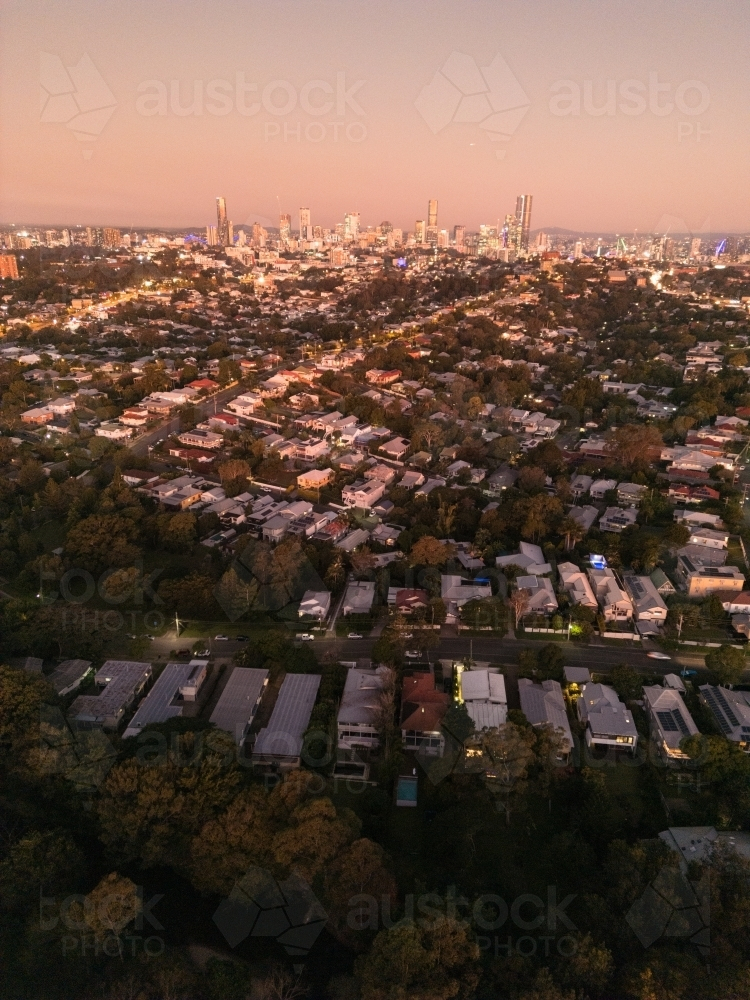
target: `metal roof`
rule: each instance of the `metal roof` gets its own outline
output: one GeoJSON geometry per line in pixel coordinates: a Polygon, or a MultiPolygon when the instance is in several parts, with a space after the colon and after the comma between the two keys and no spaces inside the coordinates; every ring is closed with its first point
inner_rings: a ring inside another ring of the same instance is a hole
{"type": "Polygon", "coordinates": [[[299,757],[302,747],[302,739],[314,705],[321,679],[321,675],[297,674],[287,674],[281,686],[277,700],[268,725],[259,734],[255,742],[253,755],[292,758],[299,757]]]}
{"type": "Polygon", "coordinates": [[[169,662],[165,667],[130,722],[124,734],[124,738],[135,735],[145,726],[166,721],[182,714],[182,705],[171,705],[177,695],[180,687],[188,680],[194,668],[193,663],[183,663],[169,662]]]}
{"type": "Polygon", "coordinates": [[[210,717],[210,721],[219,728],[233,735],[238,744],[242,743],[259,704],[267,682],[268,670],[262,669],[235,667],[227,682],[217,703],[210,717]]]}

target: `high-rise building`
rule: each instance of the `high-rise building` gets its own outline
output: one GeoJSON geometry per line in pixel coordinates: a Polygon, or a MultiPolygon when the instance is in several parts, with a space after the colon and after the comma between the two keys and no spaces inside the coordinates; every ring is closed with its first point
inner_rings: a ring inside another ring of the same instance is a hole
{"type": "Polygon", "coordinates": [[[0,254],[0,278],[6,278],[17,279],[19,278],[17,262],[16,256],[12,254],[0,254]]]}
{"type": "Polygon", "coordinates": [[[230,220],[227,225],[228,235],[228,241],[226,245],[231,246],[234,244],[234,229],[232,221],[230,220]]]}
{"type": "Polygon", "coordinates": [[[517,251],[528,251],[530,230],[532,201],[532,195],[526,194],[517,196],[516,209],[515,213],[518,225],[517,251]]]}
{"type": "Polygon", "coordinates": [[[360,214],[357,212],[350,212],[345,215],[344,224],[344,234],[345,238],[356,239],[359,233],[360,219],[360,214]]]}
{"type": "Polygon", "coordinates": [[[393,226],[391,222],[386,220],[381,223],[379,227],[381,235],[386,236],[393,231],[393,226]]]}
{"type": "Polygon", "coordinates": [[[702,241],[701,238],[694,238],[691,240],[690,251],[690,257],[695,259],[699,257],[700,255],[702,241]]]}
{"type": "Polygon", "coordinates": [[[517,255],[520,245],[521,226],[517,215],[507,214],[505,218],[501,234],[500,241],[501,245],[509,250],[512,256],[517,255]]]}
{"type": "Polygon", "coordinates": [[[222,197],[216,197],[217,222],[216,233],[219,246],[224,246],[230,245],[229,228],[226,206],[226,200],[222,197]]]}
{"type": "Polygon", "coordinates": [[[426,225],[425,220],[417,220],[415,223],[415,240],[417,244],[422,244],[426,243],[426,225]]]}
{"type": "Polygon", "coordinates": [[[263,226],[256,222],[252,225],[252,245],[259,248],[265,247],[267,232],[263,226]]]}
{"type": "Polygon", "coordinates": [[[215,226],[209,225],[206,228],[206,244],[209,246],[217,246],[217,230],[215,226]]]}
{"type": "Polygon", "coordinates": [[[103,233],[103,244],[105,248],[113,249],[119,247],[122,242],[120,229],[112,228],[104,228],[103,233]]]}
{"type": "Polygon", "coordinates": [[[450,242],[448,230],[440,230],[437,235],[437,246],[440,248],[449,248],[450,242]]]}
{"type": "Polygon", "coordinates": [[[580,240],[576,242],[574,248],[574,253],[573,255],[575,259],[580,259],[583,255],[583,244],[580,240]]]}
{"type": "Polygon", "coordinates": [[[438,203],[437,199],[432,199],[428,201],[428,218],[427,223],[428,227],[437,227],[437,223],[438,203]]]}
{"type": "Polygon", "coordinates": [[[279,234],[281,242],[286,243],[291,239],[291,215],[287,213],[280,213],[279,234]]]}
{"type": "Polygon", "coordinates": [[[247,241],[245,229],[241,229],[238,231],[237,242],[238,246],[242,247],[246,246],[247,241]]]}
{"type": "Polygon", "coordinates": [[[464,249],[465,242],[466,228],[464,225],[454,225],[454,242],[457,249],[462,250],[464,249]]]}
{"type": "Polygon", "coordinates": [[[313,238],[311,219],[311,213],[309,208],[299,208],[299,237],[301,241],[311,241],[313,238]]]}

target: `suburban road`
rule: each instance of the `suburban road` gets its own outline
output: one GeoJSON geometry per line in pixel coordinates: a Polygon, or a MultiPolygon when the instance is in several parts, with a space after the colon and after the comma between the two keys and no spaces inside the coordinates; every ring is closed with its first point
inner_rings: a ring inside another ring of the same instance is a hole
{"type": "MultiPolygon", "coordinates": [[[[175,416],[137,438],[132,444],[130,449],[135,455],[142,456],[148,454],[148,448],[169,436],[178,433],[180,429],[180,416],[175,416]]],[[[246,390],[240,385],[235,383],[229,387],[193,405],[197,415],[202,417],[222,410],[225,403],[239,395],[246,390]]]]}

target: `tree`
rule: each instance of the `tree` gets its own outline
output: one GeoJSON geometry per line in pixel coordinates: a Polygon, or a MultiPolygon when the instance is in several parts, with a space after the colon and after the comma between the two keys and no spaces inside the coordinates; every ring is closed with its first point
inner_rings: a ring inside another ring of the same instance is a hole
{"type": "Polygon", "coordinates": [[[717,683],[723,686],[730,686],[739,683],[746,666],[744,653],[741,648],[726,644],[722,644],[718,649],[711,649],[706,655],[705,659],[706,667],[715,675],[717,683]]]}
{"type": "Polygon", "coordinates": [[[544,493],[540,493],[529,498],[525,506],[525,515],[522,522],[521,535],[534,541],[549,532],[551,524],[562,512],[562,506],[559,500],[544,493]]]}
{"type": "Polygon", "coordinates": [[[627,424],[608,432],[606,449],[621,464],[631,470],[637,468],[648,468],[655,458],[659,456],[663,443],[662,435],[653,424],[627,424]]]}
{"type": "Polygon", "coordinates": [[[613,667],[609,676],[609,681],[621,699],[625,702],[637,699],[641,694],[643,683],[643,679],[630,665],[623,663],[613,667]]]}
{"type": "Polygon", "coordinates": [[[160,533],[162,542],[167,549],[178,552],[191,549],[196,540],[196,528],[197,520],[196,515],[188,511],[182,511],[171,515],[166,515],[160,526],[160,533]]]}
{"type": "Polygon", "coordinates": [[[4,768],[14,769],[26,763],[31,752],[37,749],[39,734],[40,704],[53,700],[54,694],[48,683],[43,677],[5,666],[0,666],[0,759],[5,760],[4,768]]]}
{"type": "Polygon", "coordinates": [[[449,537],[452,533],[458,508],[458,504],[451,504],[445,500],[441,500],[439,506],[436,527],[438,534],[444,537],[449,537]]]}
{"type": "Polygon", "coordinates": [[[484,731],[475,740],[482,753],[486,769],[486,785],[506,815],[506,824],[510,824],[510,815],[517,801],[526,789],[526,780],[529,767],[534,763],[534,749],[535,737],[534,732],[508,721],[502,726],[484,731]]]}
{"type": "Polygon", "coordinates": [[[137,535],[137,528],[133,521],[118,514],[97,514],[85,518],[69,530],[64,549],[77,563],[78,567],[96,574],[109,567],[122,567],[134,561],[139,551],[133,543],[137,535]]]}
{"type": "Polygon", "coordinates": [[[385,897],[393,903],[396,897],[396,883],[387,868],[385,854],[381,846],[366,838],[357,839],[339,855],[325,871],[325,896],[326,908],[329,915],[329,925],[339,939],[361,950],[365,943],[361,932],[367,927],[371,909],[359,900],[359,910],[353,900],[366,895],[380,901],[385,897]]]}
{"type": "Polygon", "coordinates": [[[526,589],[517,589],[509,596],[508,600],[513,612],[515,627],[517,628],[521,619],[528,608],[530,600],[530,592],[526,589]]]}
{"type": "Polygon", "coordinates": [[[434,566],[444,565],[455,553],[455,547],[430,535],[424,535],[415,542],[409,554],[409,561],[411,565],[434,566]]]}
{"type": "Polygon", "coordinates": [[[478,969],[479,948],[471,939],[465,926],[447,918],[438,918],[427,926],[410,923],[399,924],[378,934],[369,952],[355,961],[355,973],[360,983],[362,1000],[455,1000],[462,1000],[472,995],[479,978],[478,969]]]}
{"type": "Polygon", "coordinates": [[[360,822],[352,811],[345,808],[338,811],[329,798],[318,797],[310,801],[302,803],[293,810],[289,818],[289,824],[275,836],[271,845],[271,854],[274,862],[289,870],[294,870],[309,882],[326,869],[340,854],[344,847],[352,842],[359,834],[360,822]]]}
{"type": "Polygon", "coordinates": [[[109,939],[116,939],[121,957],[123,953],[123,945],[119,938],[126,927],[136,919],[141,911],[141,902],[137,886],[129,879],[114,872],[100,880],[99,884],[85,897],[85,903],[75,901],[70,908],[71,917],[77,922],[88,927],[95,940],[100,944],[109,939]]]}
{"type": "Polygon", "coordinates": [[[566,516],[561,521],[557,529],[559,534],[565,537],[565,548],[567,552],[579,541],[585,537],[586,531],[580,523],[570,516],[566,516]]]}
{"type": "Polygon", "coordinates": [[[546,482],[546,475],[543,469],[535,466],[527,466],[521,469],[518,479],[518,485],[524,492],[531,493],[537,493],[544,489],[546,482]]]}

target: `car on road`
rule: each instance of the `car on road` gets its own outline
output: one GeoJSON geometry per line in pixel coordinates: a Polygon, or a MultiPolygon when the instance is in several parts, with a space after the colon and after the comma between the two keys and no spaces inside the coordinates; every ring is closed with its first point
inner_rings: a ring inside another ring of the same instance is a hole
{"type": "Polygon", "coordinates": [[[230,637],[226,635],[220,634],[214,637],[215,642],[216,641],[230,641],[230,637]]]}
{"type": "Polygon", "coordinates": [[[671,657],[665,653],[657,651],[652,651],[647,653],[647,656],[652,659],[665,660],[670,661],[671,657]]]}
{"type": "Polygon", "coordinates": [[[413,638],[413,633],[404,633],[402,636],[403,639],[408,639],[413,638]]]}
{"type": "Polygon", "coordinates": [[[404,654],[406,658],[413,659],[418,659],[420,655],[418,651],[414,650],[407,650],[404,654]]]}
{"type": "Polygon", "coordinates": [[[202,649],[194,652],[194,656],[199,657],[206,657],[210,655],[210,651],[207,649],[202,649]]]}
{"type": "Polygon", "coordinates": [[[297,635],[297,639],[301,641],[314,641],[314,636],[309,633],[302,633],[297,635]]]}
{"type": "Polygon", "coordinates": [[[354,633],[353,632],[348,634],[347,638],[351,640],[354,640],[361,639],[364,637],[360,634],[356,633],[354,633]]]}
{"type": "Polygon", "coordinates": [[[235,637],[235,641],[240,642],[245,642],[249,641],[249,637],[245,635],[238,635],[235,637]]]}

